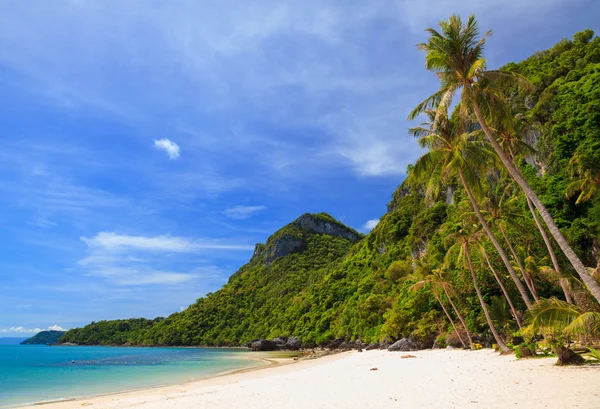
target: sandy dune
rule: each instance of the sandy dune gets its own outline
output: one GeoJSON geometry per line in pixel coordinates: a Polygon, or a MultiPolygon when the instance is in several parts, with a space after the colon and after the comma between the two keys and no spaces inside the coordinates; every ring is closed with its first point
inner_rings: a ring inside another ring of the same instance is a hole
{"type": "Polygon", "coordinates": [[[286,409],[341,408],[541,408],[600,408],[600,366],[572,367],[554,367],[555,359],[516,360],[513,356],[499,356],[488,350],[474,351],[436,350],[410,353],[416,358],[400,358],[405,353],[391,353],[386,351],[348,352],[315,360],[235,374],[187,384],[88,399],[44,405],[44,409],[68,409],[86,407],[109,409],[135,408],[144,409],[204,409],[238,408],[247,409],[269,408],[286,409]]]}

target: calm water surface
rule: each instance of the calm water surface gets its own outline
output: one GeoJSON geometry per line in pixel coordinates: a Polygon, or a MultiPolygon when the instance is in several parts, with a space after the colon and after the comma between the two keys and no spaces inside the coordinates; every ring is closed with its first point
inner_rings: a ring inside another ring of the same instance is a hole
{"type": "Polygon", "coordinates": [[[226,349],[156,348],[82,347],[15,346],[0,346],[0,408],[4,408],[22,405],[28,403],[124,391],[139,388],[170,384],[208,377],[228,371],[250,367],[259,364],[258,360],[247,358],[252,357],[246,350],[226,349]]]}

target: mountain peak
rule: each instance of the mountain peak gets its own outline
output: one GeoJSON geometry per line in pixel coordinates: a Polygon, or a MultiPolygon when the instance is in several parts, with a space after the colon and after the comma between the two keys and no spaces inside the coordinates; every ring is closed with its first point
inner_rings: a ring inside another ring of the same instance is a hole
{"type": "Polygon", "coordinates": [[[306,235],[311,234],[322,234],[337,237],[341,237],[354,243],[361,239],[363,235],[342,223],[323,211],[317,214],[306,213],[291,223],[285,226],[276,232],[268,239],[266,244],[261,243],[256,245],[253,259],[264,256],[263,262],[267,264],[272,262],[276,259],[295,252],[300,252],[304,250],[306,242],[306,235]]]}

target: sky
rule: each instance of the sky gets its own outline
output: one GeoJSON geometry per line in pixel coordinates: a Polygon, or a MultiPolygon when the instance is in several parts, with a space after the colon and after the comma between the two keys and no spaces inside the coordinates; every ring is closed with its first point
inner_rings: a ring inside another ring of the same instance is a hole
{"type": "Polygon", "coordinates": [[[307,212],[326,212],[359,231],[368,232],[385,212],[393,190],[403,181],[405,168],[421,154],[409,134],[407,116],[412,108],[436,89],[436,77],[423,69],[424,58],[415,45],[427,39],[424,29],[455,13],[465,16],[475,12],[482,29],[495,31],[486,52],[490,69],[519,60],[589,27],[599,32],[600,2],[593,0],[480,0],[314,1],[60,0],[0,0],[0,281],[0,336],[24,336],[46,329],[68,329],[103,319],[165,316],[186,307],[202,295],[216,290],[251,257],[255,243],[264,242],[274,231],[307,212]]]}

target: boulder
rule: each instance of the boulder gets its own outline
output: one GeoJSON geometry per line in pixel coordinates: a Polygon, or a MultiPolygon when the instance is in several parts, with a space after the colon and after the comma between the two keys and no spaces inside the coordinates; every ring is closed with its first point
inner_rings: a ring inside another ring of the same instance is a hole
{"type": "Polygon", "coordinates": [[[278,337],[273,339],[272,338],[271,342],[275,343],[279,349],[284,349],[286,346],[288,339],[288,337],[278,337]]]}
{"type": "Polygon", "coordinates": [[[249,343],[249,347],[254,351],[272,351],[277,350],[277,344],[274,342],[268,340],[262,339],[258,339],[260,340],[256,340],[249,343]]]}
{"type": "Polygon", "coordinates": [[[387,349],[393,344],[387,340],[380,343],[379,344],[379,349],[382,350],[387,349]]]}
{"type": "Polygon", "coordinates": [[[344,339],[342,338],[338,338],[325,345],[326,348],[331,349],[338,349],[344,343],[344,339]]]}
{"type": "Polygon", "coordinates": [[[568,348],[562,346],[558,346],[553,348],[553,352],[557,355],[558,358],[557,365],[577,365],[582,364],[586,361],[582,356],[576,353],[572,350],[568,348]]]}
{"type": "Polygon", "coordinates": [[[357,349],[362,349],[366,348],[367,344],[365,344],[362,340],[358,339],[354,342],[356,350],[357,349]]]}
{"type": "Polygon", "coordinates": [[[409,351],[416,350],[418,349],[416,345],[409,339],[405,338],[402,338],[390,346],[388,347],[388,351],[409,351]]]}
{"type": "Polygon", "coordinates": [[[356,348],[356,345],[352,342],[343,342],[342,345],[341,343],[337,349],[344,350],[351,350],[356,348]]]}
{"type": "Polygon", "coordinates": [[[369,351],[370,350],[379,349],[380,345],[380,343],[376,342],[377,343],[370,344],[365,347],[365,350],[369,351]]]}
{"type": "Polygon", "coordinates": [[[289,337],[286,342],[286,346],[285,344],[286,349],[291,350],[299,350],[302,346],[302,342],[300,338],[296,337],[289,337]]]}

